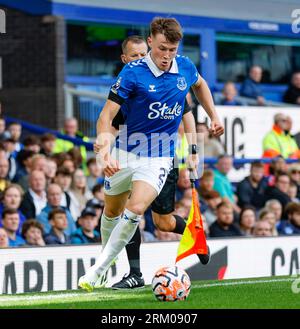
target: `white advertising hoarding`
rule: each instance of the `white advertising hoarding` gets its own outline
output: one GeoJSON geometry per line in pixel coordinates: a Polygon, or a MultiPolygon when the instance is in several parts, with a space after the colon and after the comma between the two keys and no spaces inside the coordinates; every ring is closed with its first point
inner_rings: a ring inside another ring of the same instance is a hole
{"type": "MultiPolygon", "coordinates": [[[[178,265],[186,269],[192,280],[213,279],[228,279],[257,277],[279,275],[291,275],[299,272],[300,235],[296,237],[254,238],[220,239],[208,240],[212,255],[211,262],[205,266],[200,264],[197,256],[193,255],[182,260],[178,265]]],[[[34,248],[13,248],[0,250],[0,293],[16,293],[59,290],[77,289],[77,280],[84,272],[87,267],[93,264],[100,250],[100,245],[83,245],[81,246],[62,246],[34,248]]],[[[141,267],[146,284],[150,284],[154,273],[157,269],[163,266],[173,265],[176,257],[178,242],[159,242],[155,243],[146,243],[141,245],[141,267]]],[[[128,270],[128,263],[125,250],[119,256],[117,262],[109,271],[109,286],[121,279],[128,270]]]]}

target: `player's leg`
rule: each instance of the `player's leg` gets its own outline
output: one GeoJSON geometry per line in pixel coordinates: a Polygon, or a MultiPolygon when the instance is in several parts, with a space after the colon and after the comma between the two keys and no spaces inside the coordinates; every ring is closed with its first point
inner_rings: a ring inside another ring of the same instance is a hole
{"type": "MultiPolygon", "coordinates": [[[[178,178],[178,168],[173,168],[170,172],[167,178],[163,188],[160,193],[154,201],[151,206],[152,212],[152,216],[155,226],[162,231],[173,232],[179,234],[183,234],[186,226],[185,220],[180,216],[173,213],[175,206],[175,198],[176,186],[178,178]]],[[[207,265],[210,259],[210,252],[208,247],[208,255],[203,255],[201,254],[197,255],[202,264],[207,265]]]]}
{"type": "Polygon", "coordinates": [[[95,283],[106,271],[109,267],[112,261],[126,245],[130,240],[134,234],[138,226],[139,221],[145,211],[159,193],[165,182],[171,163],[171,159],[158,159],[146,164],[136,164],[132,178],[132,189],[131,196],[120,220],[113,230],[109,238],[105,247],[93,266],[89,268],[84,276],[80,280],[79,285],[90,292],[95,285],[95,283]]]}
{"type": "Polygon", "coordinates": [[[123,215],[113,230],[101,255],[93,266],[95,271],[100,275],[109,265],[111,261],[125,246],[130,240],[134,234],[138,226],[139,220],[140,218],[156,196],[157,194],[156,190],[152,186],[147,183],[143,181],[134,181],[131,196],[128,202],[124,211],[123,215]]]}
{"type": "Polygon", "coordinates": [[[102,248],[104,249],[105,246],[113,229],[117,224],[119,219],[120,219],[125,207],[130,191],[126,191],[118,195],[109,195],[105,194],[104,197],[105,207],[103,213],[101,217],[101,230],[102,248]]]}
{"type": "Polygon", "coordinates": [[[128,275],[124,275],[124,277],[118,282],[112,285],[112,289],[120,290],[123,289],[135,289],[144,287],[145,283],[141,272],[140,265],[140,254],[141,236],[139,228],[137,228],[135,233],[131,240],[126,246],[127,257],[128,257],[130,271],[128,275]]]}

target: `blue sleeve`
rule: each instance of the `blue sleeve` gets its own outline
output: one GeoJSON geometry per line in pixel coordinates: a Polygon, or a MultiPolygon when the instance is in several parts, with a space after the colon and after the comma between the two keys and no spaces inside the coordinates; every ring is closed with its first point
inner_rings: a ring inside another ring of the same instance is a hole
{"type": "Polygon", "coordinates": [[[133,68],[127,64],[122,70],[118,76],[117,79],[116,83],[114,83],[111,87],[110,92],[125,100],[128,99],[133,92],[135,88],[136,84],[136,77],[134,73],[133,68]]]}
{"type": "Polygon", "coordinates": [[[199,77],[199,73],[196,67],[192,61],[188,58],[187,57],[189,64],[190,80],[191,86],[194,85],[197,81],[199,77]]]}
{"type": "Polygon", "coordinates": [[[83,242],[79,237],[75,236],[74,236],[72,237],[71,238],[71,244],[83,244],[83,242]]]}

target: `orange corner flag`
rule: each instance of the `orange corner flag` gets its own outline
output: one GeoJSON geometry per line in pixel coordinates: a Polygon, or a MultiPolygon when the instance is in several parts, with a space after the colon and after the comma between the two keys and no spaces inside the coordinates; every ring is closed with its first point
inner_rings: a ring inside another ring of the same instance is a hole
{"type": "Polygon", "coordinates": [[[198,193],[194,187],[192,190],[192,204],[191,208],[184,232],[180,241],[178,249],[175,263],[188,256],[192,254],[207,254],[208,252],[205,234],[203,226],[203,221],[201,216],[199,202],[198,197],[198,193]]]}

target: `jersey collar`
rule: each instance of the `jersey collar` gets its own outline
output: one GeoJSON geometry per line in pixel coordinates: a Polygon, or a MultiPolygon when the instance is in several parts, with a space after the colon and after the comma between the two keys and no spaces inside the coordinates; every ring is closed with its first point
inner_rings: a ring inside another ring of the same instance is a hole
{"type": "Polygon", "coordinates": [[[173,59],[171,69],[168,71],[163,71],[159,69],[153,61],[150,55],[150,52],[146,55],[145,60],[145,61],[151,71],[155,77],[158,77],[167,72],[170,73],[177,74],[178,72],[178,66],[177,62],[175,58],[173,59]]]}

